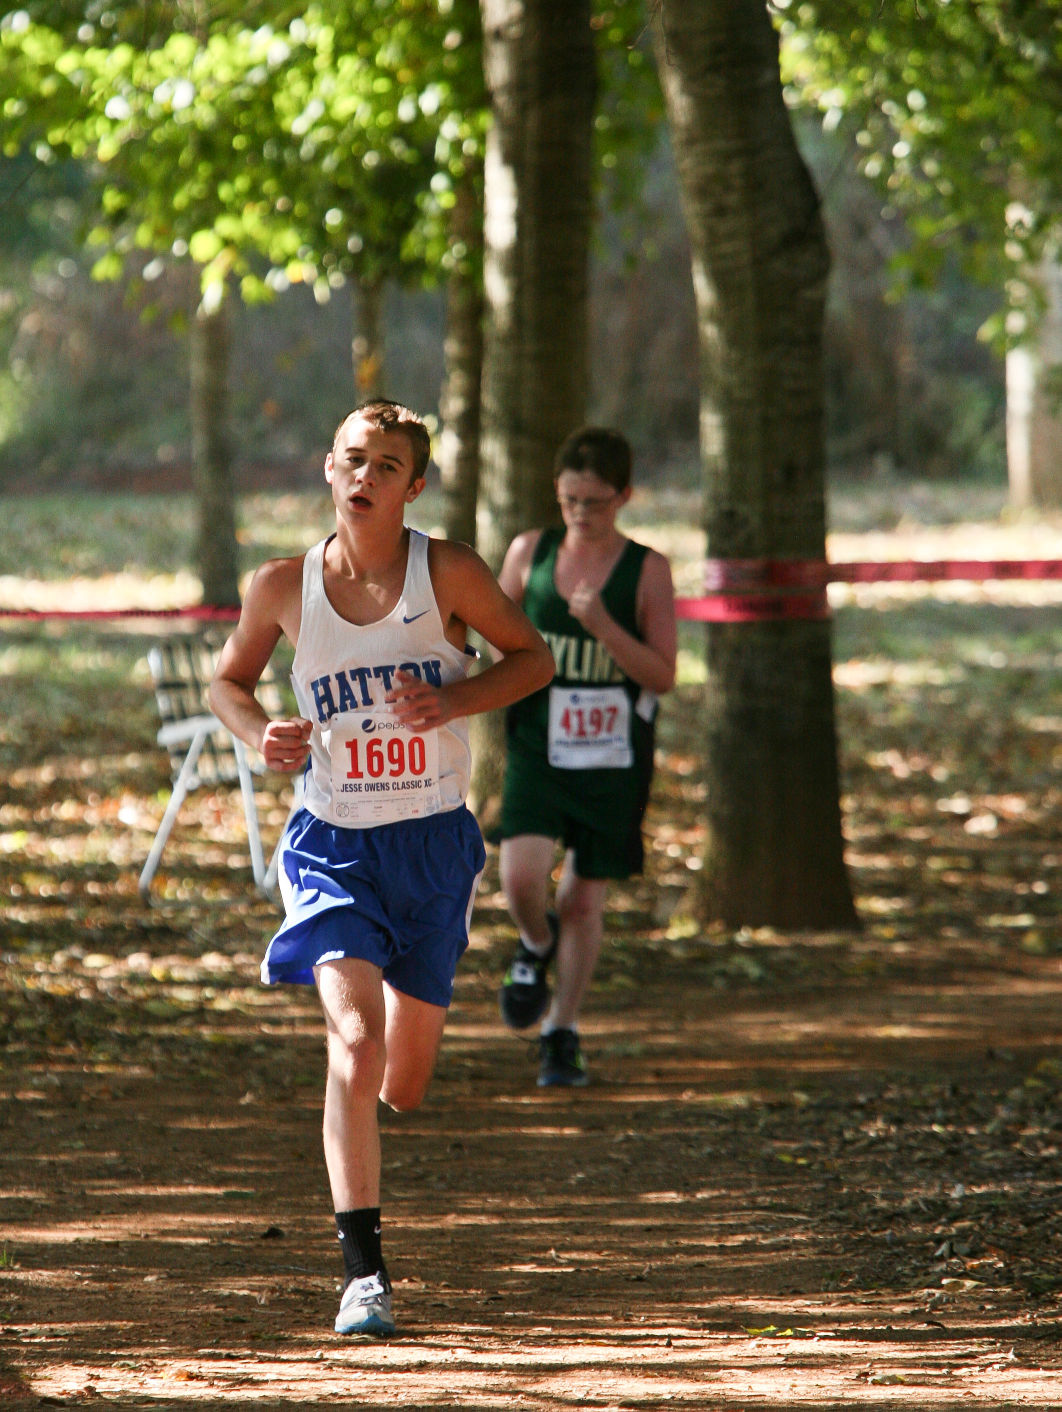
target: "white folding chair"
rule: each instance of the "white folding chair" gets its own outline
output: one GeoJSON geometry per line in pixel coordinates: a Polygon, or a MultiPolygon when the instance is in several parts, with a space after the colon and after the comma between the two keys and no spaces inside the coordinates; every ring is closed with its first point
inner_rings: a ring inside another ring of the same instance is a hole
{"type": "MultiPolygon", "coordinates": [[[[146,901],[168,839],[186,796],[195,789],[239,782],[246,821],[251,868],[255,884],[264,894],[275,896],[277,885],[279,843],[267,865],[264,855],[254,792],[253,775],[263,767],[253,764],[247,748],[209,708],[208,690],[219,650],[204,639],[177,638],[149,649],[148,658],[161,723],[156,740],[169,754],[173,784],[171,796],[139,878],[139,894],[146,901]]],[[[283,707],[275,677],[267,672],[258,687],[266,709],[280,713],[283,707]]],[[[301,797],[301,778],[287,817],[297,808],[301,797]]]]}

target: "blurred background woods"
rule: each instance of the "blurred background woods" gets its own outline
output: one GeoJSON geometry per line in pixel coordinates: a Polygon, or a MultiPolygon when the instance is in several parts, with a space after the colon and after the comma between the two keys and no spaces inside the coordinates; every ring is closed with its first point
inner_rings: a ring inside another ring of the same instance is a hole
{"type": "MultiPolygon", "coordinates": [[[[15,493],[66,486],[180,489],[190,486],[187,311],[194,306],[199,274],[193,266],[144,259],[119,281],[94,281],[82,234],[86,176],[78,164],[36,167],[28,157],[3,163],[0,190],[0,489],[15,493]]],[[[829,460],[831,472],[859,477],[893,471],[933,478],[1006,480],[1004,369],[1001,358],[977,336],[1000,298],[945,263],[932,287],[892,297],[889,261],[910,243],[904,220],[859,173],[845,137],[829,137],[809,117],[797,123],[798,138],[822,196],[833,262],[826,334],[829,460]]],[[[622,426],[635,444],[642,481],[693,487],[699,480],[696,328],[687,243],[666,129],[659,123],[634,220],[602,197],[591,261],[589,418],[622,426]]],[[[314,483],[330,427],[355,399],[350,356],[356,310],[350,299],[292,285],[266,304],[235,303],[232,313],[230,408],[237,483],[246,488],[314,483]]],[[[443,380],[444,290],[411,290],[393,282],[383,289],[385,392],[433,415],[443,380]]]]}
{"type": "MultiPolygon", "coordinates": [[[[337,420],[366,394],[399,397],[437,420],[443,533],[475,543],[494,568],[513,534],[554,514],[550,466],[561,437],[585,419],[617,424],[632,438],[646,489],[703,490],[704,553],[716,560],[826,559],[826,471],[864,483],[888,474],[1010,485],[1013,507],[1055,505],[1060,495],[1045,391],[1059,363],[1036,316],[1052,286],[1032,273],[1057,266],[1056,57],[1052,26],[1005,23],[1005,14],[882,11],[867,25],[858,6],[748,0],[330,0],[293,10],[276,0],[94,4],[75,15],[55,0],[38,0],[0,17],[0,112],[4,117],[3,333],[10,357],[0,392],[0,487],[194,490],[202,602],[227,607],[240,601],[236,490],[320,484],[321,453],[337,420]],[[1001,358],[1025,333],[1022,397],[1015,399],[1001,358]],[[991,102],[970,106],[984,55],[994,60],[991,102]]],[[[751,626],[717,625],[706,630],[704,915],[744,924],[849,926],[854,917],[842,866],[829,616],[787,603],[779,621],[764,607],[751,626]],[[783,821],[766,842],[761,820],[783,821]]],[[[483,805],[497,792],[482,742],[473,793],[483,805]]]]}

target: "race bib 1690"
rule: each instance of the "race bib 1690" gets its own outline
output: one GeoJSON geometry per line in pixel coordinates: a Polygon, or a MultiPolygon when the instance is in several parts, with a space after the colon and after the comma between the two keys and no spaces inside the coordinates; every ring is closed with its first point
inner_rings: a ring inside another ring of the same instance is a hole
{"type": "Polygon", "coordinates": [[[334,822],[349,827],[368,827],[436,813],[442,807],[439,780],[439,748],[437,731],[415,732],[398,722],[385,707],[374,710],[345,712],[333,717],[322,736],[330,757],[334,822]]]}

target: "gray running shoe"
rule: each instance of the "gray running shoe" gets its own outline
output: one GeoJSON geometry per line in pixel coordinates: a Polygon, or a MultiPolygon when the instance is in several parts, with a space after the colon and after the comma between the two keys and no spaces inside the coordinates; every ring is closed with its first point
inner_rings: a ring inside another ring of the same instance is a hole
{"type": "Polygon", "coordinates": [[[340,1308],[335,1323],[335,1332],[342,1334],[363,1334],[379,1337],[389,1337],[395,1333],[396,1327],[392,1312],[390,1286],[377,1273],[367,1277],[350,1281],[343,1293],[340,1308]]]}
{"type": "Polygon", "coordinates": [[[540,1087],[558,1086],[581,1087],[589,1084],[589,1077],[580,1047],[578,1034],[570,1029],[560,1028],[540,1037],[541,1062],[537,1083],[540,1087]]]}
{"type": "Polygon", "coordinates": [[[544,956],[531,951],[521,941],[503,980],[498,996],[501,1015],[507,1026],[514,1029],[524,1029],[535,1023],[546,1012],[550,999],[550,991],[546,977],[549,965],[555,955],[560,925],[555,914],[551,912],[546,915],[553,942],[544,956]]]}

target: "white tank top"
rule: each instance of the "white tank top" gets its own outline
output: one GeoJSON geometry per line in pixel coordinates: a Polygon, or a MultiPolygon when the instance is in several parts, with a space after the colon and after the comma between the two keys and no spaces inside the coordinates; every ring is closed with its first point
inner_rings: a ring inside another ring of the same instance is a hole
{"type": "Polygon", "coordinates": [[[327,538],[309,549],[304,560],[301,621],[291,677],[300,712],[313,723],[310,759],[305,781],[304,806],[324,821],[346,827],[365,827],[457,808],[467,796],[471,764],[467,718],[456,718],[439,729],[416,735],[398,726],[384,700],[400,669],[440,686],[465,677],[477,654],[455,646],[446,639],[428,568],[428,536],[411,528],[405,579],[399,600],[387,617],[362,627],[347,621],[332,607],[324,588],[323,561],[327,538]]]}

